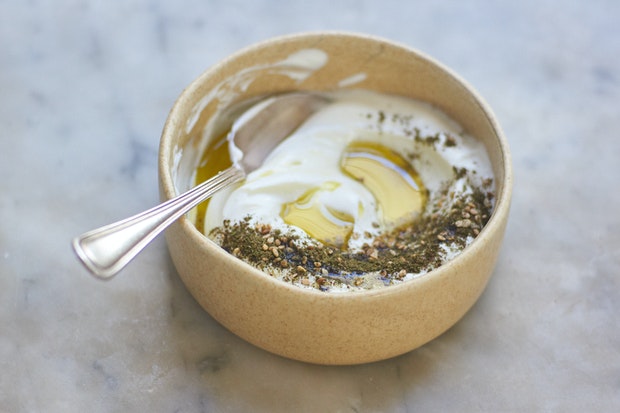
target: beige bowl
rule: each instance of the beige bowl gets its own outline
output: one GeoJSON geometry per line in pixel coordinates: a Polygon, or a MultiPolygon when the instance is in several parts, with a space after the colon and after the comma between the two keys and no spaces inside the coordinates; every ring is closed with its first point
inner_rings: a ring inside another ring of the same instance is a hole
{"type": "Polygon", "coordinates": [[[167,230],[166,238],[171,256],[180,276],[190,292],[205,310],[233,333],[261,348],[289,358],[320,364],[352,364],[382,360],[413,350],[441,334],[457,322],[480,296],[493,270],[505,229],[511,196],[512,176],[508,145],[491,111],[473,89],[451,71],[425,55],[398,44],[373,37],[344,33],[322,32],[280,37],[246,48],[207,70],[184,90],[171,110],[162,134],[159,162],[159,176],[162,199],[166,200],[190,188],[192,174],[210,133],[219,133],[221,128],[214,120],[219,109],[234,102],[264,93],[295,89],[328,90],[344,87],[368,89],[407,96],[430,102],[443,110],[484,143],[489,153],[496,179],[497,193],[495,209],[488,223],[474,242],[457,257],[442,267],[416,279],[384,289],[342,294],[333,294],[299,288],[270,277],[228,254],[200,233],[188,218],[182,218],[167,230]]]}

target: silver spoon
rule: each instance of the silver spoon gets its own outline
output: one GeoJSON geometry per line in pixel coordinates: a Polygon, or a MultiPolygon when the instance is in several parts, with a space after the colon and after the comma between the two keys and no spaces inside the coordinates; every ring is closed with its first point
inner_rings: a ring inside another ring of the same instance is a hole
{"type": "Polygon", "coordinates": [[[244,113],[233,125],[228,138],[233,165],[215,176],[188,191],[153,208],[128,218],[85,233],[73,239],[72,245],[78,257],[95,276],[104,279],[110,279],[123,268],[160,233],[176,220],[218,191],[244,179],[246,175],[259,167],[274,148],[327,100],[323,95],[297,92],[273,96],[257,104],[244,113]]]}

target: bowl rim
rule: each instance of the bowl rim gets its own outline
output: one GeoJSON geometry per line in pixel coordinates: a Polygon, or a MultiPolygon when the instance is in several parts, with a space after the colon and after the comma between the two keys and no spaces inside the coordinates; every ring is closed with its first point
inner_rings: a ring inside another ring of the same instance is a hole
{"type": "Polygon", "coordinates": [[[476,104],[484,114],[492,129],[500,151],[500,164],[503,174],[501,182],[496,180],[496,186],[501,186],[501,191],[495,193],[495,204],[491,216],[476,238],[456,256],[435,269],[400,283],[377,289],[340,292],[325,292],[314,289],[299,287],[272,277],[228,253],[202,233],[196,227],[186,216],[181,217],[176,224],[180,224],[186,234],[202,249],[207,249],[219,254],[234,267],[239,265],[246,270],[248,276],[256,277],[260,283],[265,283],[272,288],[285,289],[291,293],[305,295],[323,300],[351,300],[363,297],[374,298],[397,294],[404,290],[415,289],[421,284],[441,277],[450,271],[452,267],[476,254],[492,231],[497,230],[506,223],[510,207],[513,185],[513,175],[511,155],[508,142],[491,108],[477,90],[458,74],[441,62],[421,51],[405,44],[378,36],[348,31],[324,30],[299,32],[272,37],[246,46],[220,60],[215,64],[207,68],[188,84],[177,97],[168,115],[162,131],[159,147],[158,167],[161,196],[166,200],[178,195],[172,173],[173,163],[169,162],[175,146],[173,142],[174,130],[180,126],[176,121],[186,104],[204,80],[247,53],[267,47],[279,42],[292,42],[298,39],[329,37],[338,37],[369,41],[386,45],[392,48],[399,48],[424,60],[429,64],[444,72],[469,93],[476,104]]]}

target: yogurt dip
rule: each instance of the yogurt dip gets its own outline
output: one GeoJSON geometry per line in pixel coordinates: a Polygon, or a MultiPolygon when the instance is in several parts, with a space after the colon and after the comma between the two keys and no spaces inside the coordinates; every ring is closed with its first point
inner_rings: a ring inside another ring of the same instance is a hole
{"type": "Polygon", "coordinates": [[[426,103],[402,97],[363,90],[329,92],[330,103],[310,117],[271,153],[260,168],[251,173],[238,185],[218,193],[210,200],[202,222],[204,233],[229,252],[274,277],[301,287],[332,291],[348,291],[378,288],[402,282],[425,273],[453,258],[474,240],[490,216],[493,205],[494,186],[491,165],[483,144],[465,133],[462,128],[442,112],[426,103]]]}

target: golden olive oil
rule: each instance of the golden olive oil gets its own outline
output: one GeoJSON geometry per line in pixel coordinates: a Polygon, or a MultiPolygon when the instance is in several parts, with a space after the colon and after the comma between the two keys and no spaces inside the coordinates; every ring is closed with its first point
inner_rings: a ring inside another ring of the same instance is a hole
{"type": "Polygon", "coordinates": [[[326,182],[319,187],[313,188],[305,193],[295,201],[283,205],[282,209],[281,216],[286,223],[302,229],[311,237],[323,243],[340,247],[347,244],[353,230],[354,221],[354,217],[344,212],[335,210],[324,205],[320,202],[319,197],[322,192],[335,190],[340,184],[336,182],[326,182]]]}
{"type": "MultiPolygon", "coordinates": [[[[358,141],[348,145],[341,158],[340,169],[348,176],[361,183],[374,195],[384,227],[391,228],[412,222],[423,212],[428,198],[428,192],[418,174],[409,162],[396,152],[378,143],[358,141]]],[[[313,238],[323,243],[345,248],[352,234],[355,222],[354,217],[344,212],[331,209],[321,203],[319,198],[322,192],[335,190],[339,184],[335,182],[327,182],[319,187],[313,188],[294,201],[283,205],[280,215],[287,224],[300,228],[313,238]]]]}
{"type": "Polygon", "coordinates": [[[428,193],[419,175],[410,163],[399,154],[385,146],[375,142],[356,141],[349,145],[345,150],[341,159],[341,168],[344,173],[362,183],[373,195],[377,202],[385,227],[391,227],[398,226],[415,220],[424,210],[428,197],[428,193]]]}
{"type": "MultiPolygon", "coordinates": [[[[228,131],[210,143],[204,152],[196,172],[195,184],[197,185],[211,178],[232,165],[229,152],[227,139],[228,131]]],[[[205,214],[209,203],[209,199],[196,206],[196,220],[195,224],[199,231],[203,232],[205,214]]]]}

